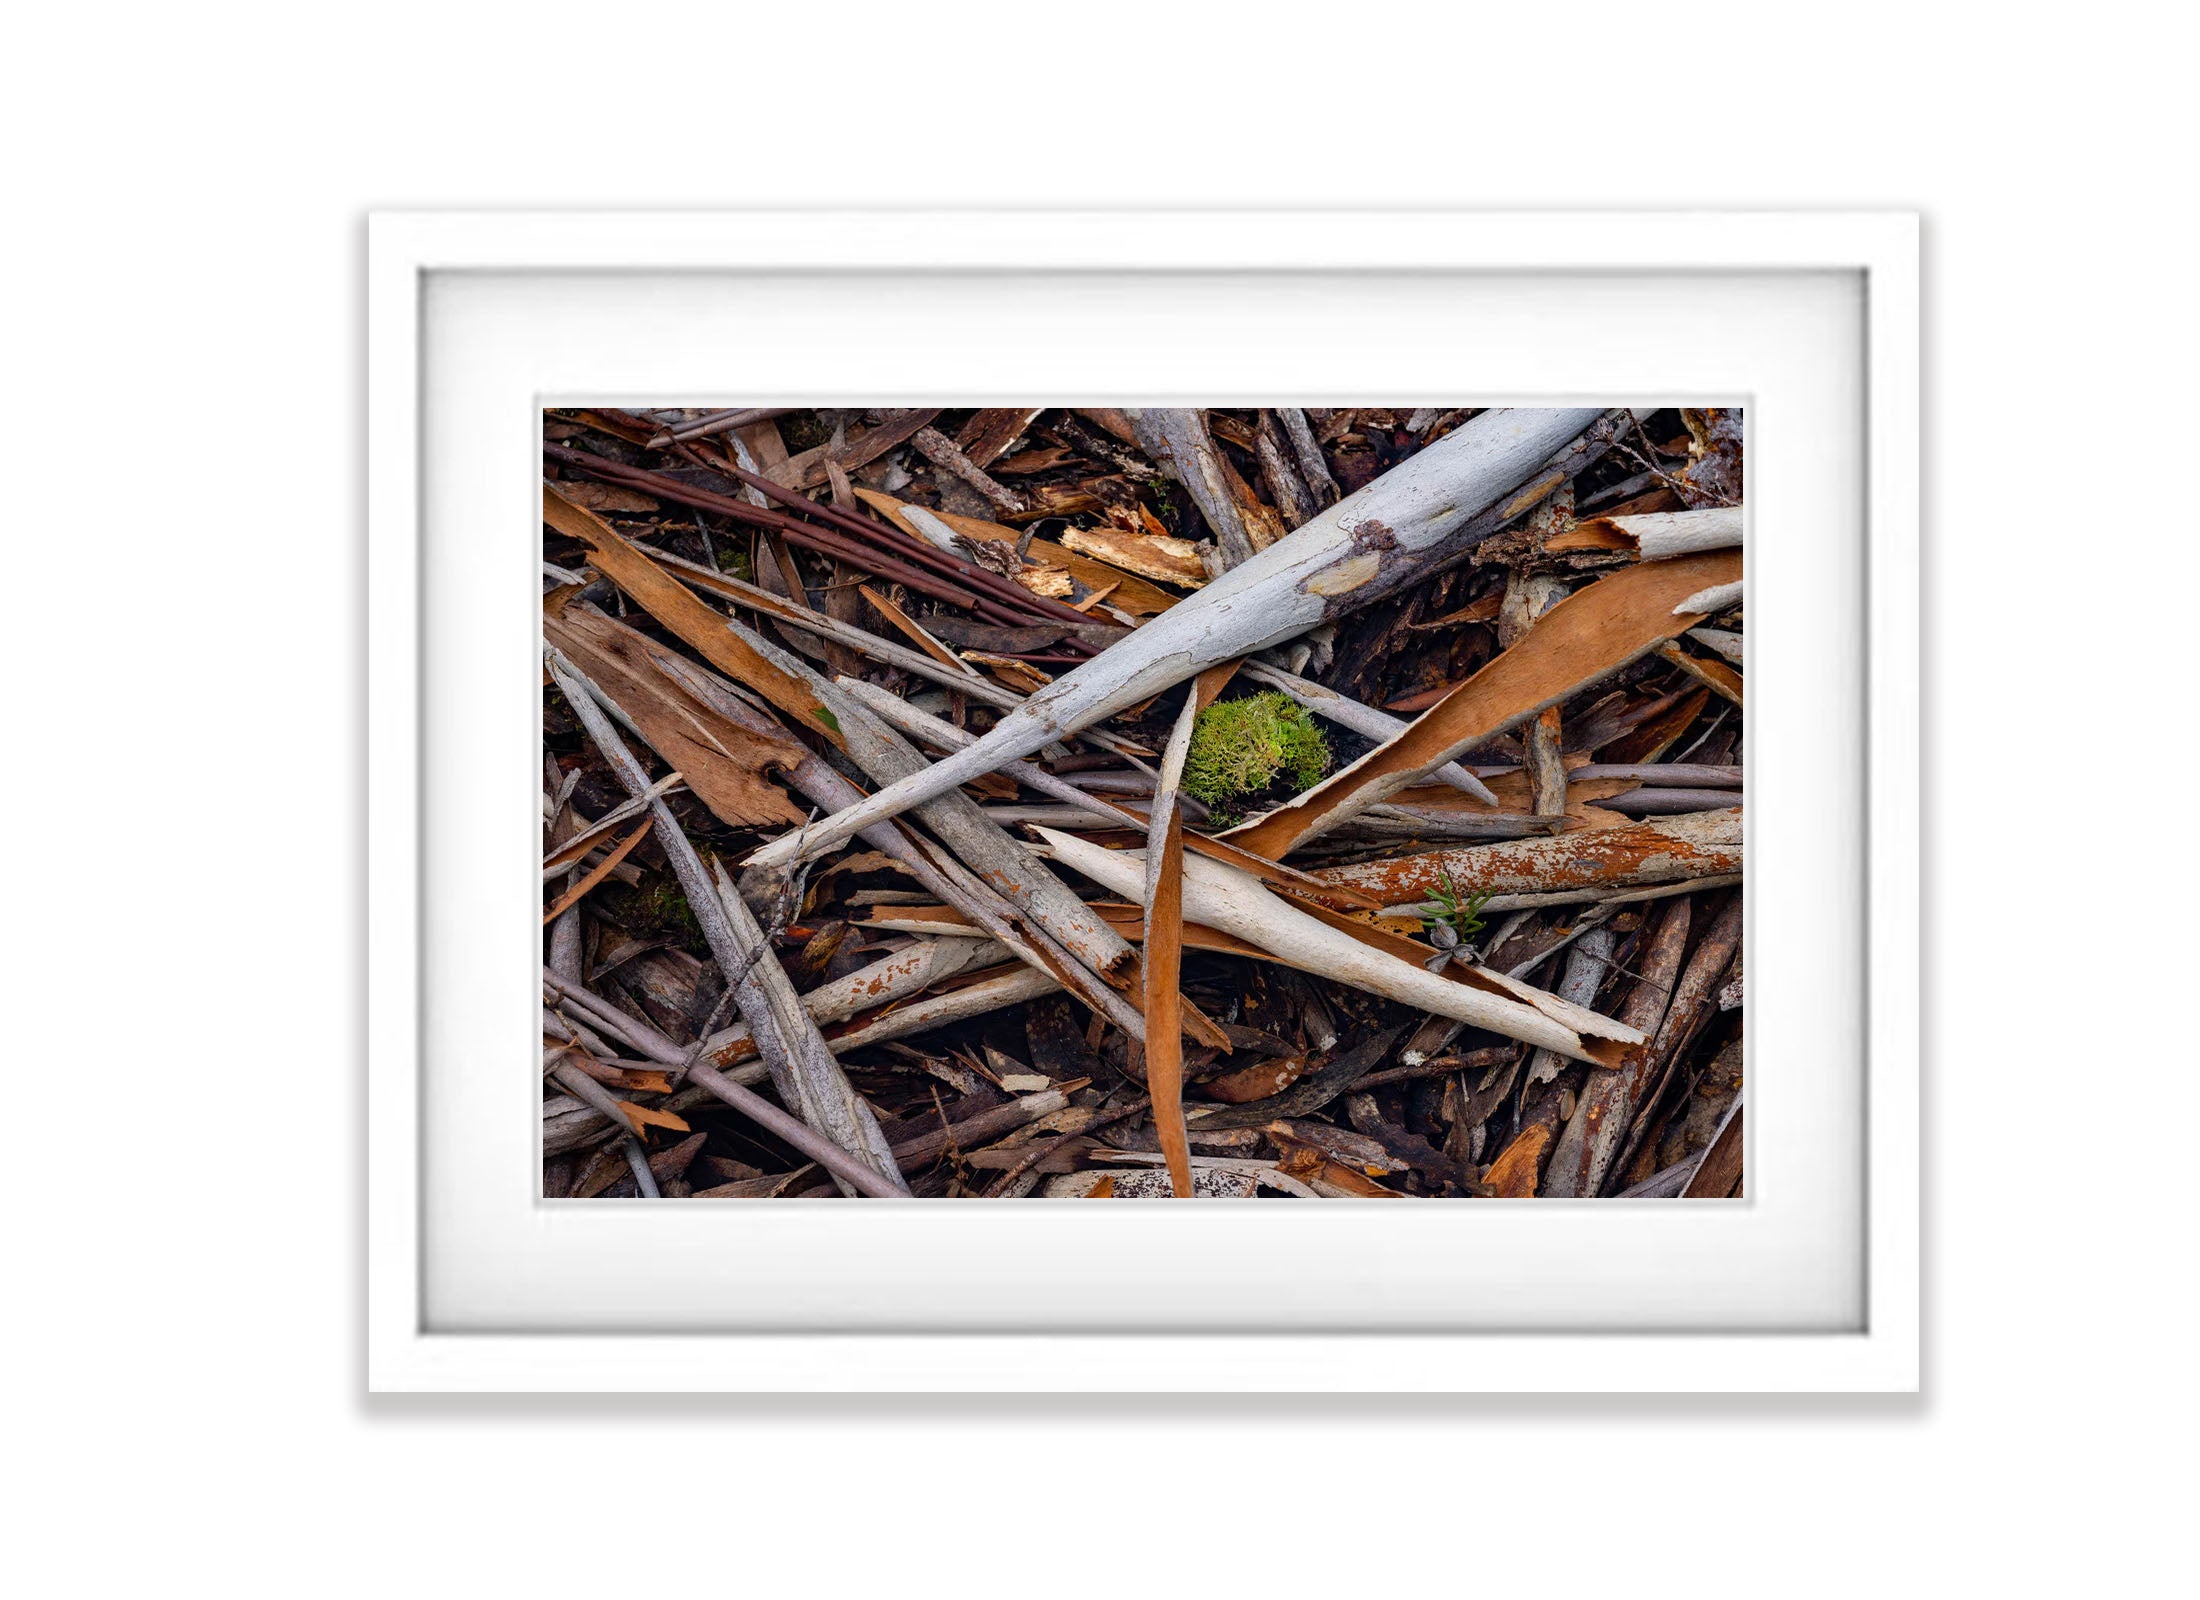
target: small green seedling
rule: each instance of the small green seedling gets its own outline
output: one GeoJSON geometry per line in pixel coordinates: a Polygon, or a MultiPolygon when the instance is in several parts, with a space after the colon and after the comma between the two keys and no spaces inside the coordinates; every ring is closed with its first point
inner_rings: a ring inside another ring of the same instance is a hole
{"type": "Polygon", "coordinates": [[[1431,906],[1423,911],[1424,929],[1433,945],[1440,950],[1450,952],[1458,949],[1484,928],[1478,913],[1493,896],[1488,892],[1461,897],[1447,871],[1441,886],[1435,890],[1431,906]]]}

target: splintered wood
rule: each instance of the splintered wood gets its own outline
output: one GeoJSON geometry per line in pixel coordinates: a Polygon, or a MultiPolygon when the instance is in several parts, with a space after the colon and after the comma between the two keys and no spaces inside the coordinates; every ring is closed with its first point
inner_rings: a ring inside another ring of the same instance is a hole
{"type": "Polygon", "coordinates": [[[1740,411],[1443,407],[667,407],[543,413],[542,1194],[549,1199],[1723,1199],[1744,1197],[1745,419],[1740,411]]]}

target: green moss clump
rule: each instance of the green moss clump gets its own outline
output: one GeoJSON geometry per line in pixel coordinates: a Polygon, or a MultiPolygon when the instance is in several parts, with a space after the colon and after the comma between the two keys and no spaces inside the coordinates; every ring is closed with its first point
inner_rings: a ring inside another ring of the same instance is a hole
{"type": "Polygon", "coordinates": [[[1214,821],[1227,824],[1279,783],[1295,794],[1320,780],[1330,768],[1331,753],[1327,740],[1310,714],[1284,694],[1271,691],[1244,698],[1220,701],[1200,714],[1195,724],[1182,780],[1183,790],[1208,806],[1214,821]]]}

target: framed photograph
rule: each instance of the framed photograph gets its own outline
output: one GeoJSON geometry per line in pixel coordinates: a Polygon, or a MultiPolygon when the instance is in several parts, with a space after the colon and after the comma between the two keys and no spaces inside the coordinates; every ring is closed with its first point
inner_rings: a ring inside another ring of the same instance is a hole
{"type": "Polygon", "coordinates": [[[1918,1384],[1917,707],[1917,229],[1908,214],[1057,213],[381,214],[370,221],[370,1385],[377,1390],[1904,1390],[1918,1384]]]}

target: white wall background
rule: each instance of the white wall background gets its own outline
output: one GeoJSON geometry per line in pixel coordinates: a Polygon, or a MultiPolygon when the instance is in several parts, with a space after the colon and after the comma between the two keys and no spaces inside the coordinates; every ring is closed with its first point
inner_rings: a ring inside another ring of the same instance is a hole
{"type": "Polygon", "coordinates": [[[1189,1581],[1274,1593],[2023,1592],[2131,1588],[2167,1549],[2189,1471],[2189,1036],[2131,1015],[2187,988],[2192,871],[2182,855],[2086,841],[2174,830],[2189,763],[2190,703],[2147,704],[2192,632],[2165,594],[2192,577],[2189,266],[2170,237],[2189,216],[2181,67],[2156,8],[2095,4],[2043,28],[1973,7],[1332,6],[1039,8],[970,2],[952,7],[488,7],[33,9],[10,23],[4,390],[8,605],[9,1261],[9,1559],[26,1593],[545,1592],[1175,1591],[1189,1581]],[[804,204],[808,202],[1917,206],[1927,214],[1928,1392],[1918,1400],[1152,1401],[365,1400],[358,1353],[360,217],[368,206],[804,204]]]}

